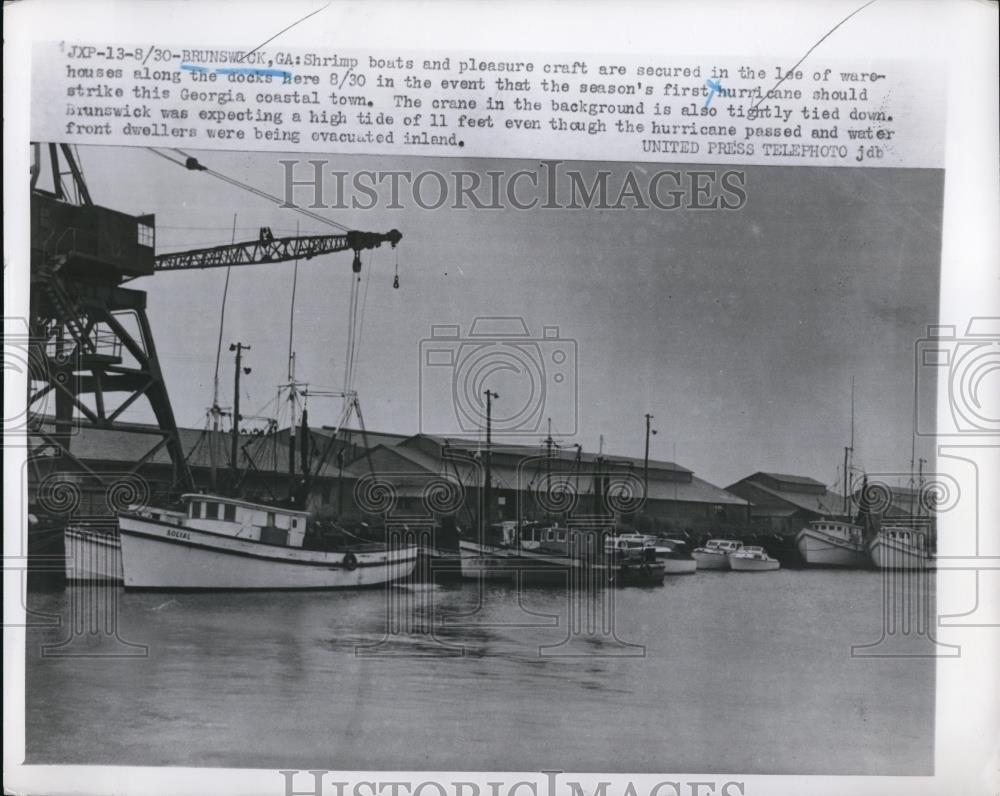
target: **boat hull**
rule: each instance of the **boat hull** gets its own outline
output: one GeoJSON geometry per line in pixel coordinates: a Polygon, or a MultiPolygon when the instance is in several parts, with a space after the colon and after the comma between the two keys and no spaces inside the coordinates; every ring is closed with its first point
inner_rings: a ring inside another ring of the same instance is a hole
{"type": "Polygon", "coordinates": [[[796,542],[799,552],[807,565],[816,566],[856,568],[867,568],[871,566],[871,560],[868,551],[863,544],[850,542],[807,528],[799,532],[796,542]]]}
{"type": "Polygon", "coordinates": [[[416,546],[374,551],[317,551],[263,543],[126,515],[119,518],[125,588],[148,589],[333,589],[372,586],[408,577],[416,565],[418,550],[416,546]]]}
{"type": "Polygon", "coordinates": [[[567,576],[574,571],[587,582],[595,584],[604,583],[616,585],[649,585],[662,584],[666,569],[662,561],[636,561],[614,562],[607,559],[589,562],[573,558],[543,554],[511,548],[495,548],[464,541],[461,545],[461,570],[463,579],[513,581],[519,576],[527,578],[533,583],[542,580],[551,580],[565,585],[570,583],[567,576]]]}
{"type": "Polygon", "coordinates": [[[659,563],[663,564],[666,575],[685,574],[691,574],[696,572],[699,566],[697,561],[693,559],[673,559],[666,558],[659,559],[659,563]]]}
{"type": "Polygon", "coordinates": [[[120,539],[116,534],[81,528],[67,527],[64,533],[65,555],[65,576],[67,582],[106,582],[112,584],[123,582],[123,571],[120,539]]]}
{"type": "Polygon", "coordinates": [[[696,563],[697,570],[729,570],[727,554],[722,552],[717,553],[713,552],[699,551],[693,551],[692,557],[696,563]]]}
{"type": "Polygon", "coordinates": [[[780,562],[775,559],[764,560],[745,557],[733,556],[729,556],[729,565],[731,570],[743,572],[757,572],[774,571],[780,569],[780,562]]]}
{"type": "Polygon", "coordinates": [[[460,556],[461,578],[473,580],[513,580],[520,574],[528,574],[532,579],[547,578],[564,581],[568,572],[579,564],[572,559],[517,550],[512,548],[496,548],[471,542],[461,542],[460,547],[460,556]]]}
{"type": "Polygon", "coordinates": [[[906,543],[876,537],[869,545],[869,552],[872,564],[878,569],[925,569],[933,566],[933,559],[922,549],[906,543]]]}

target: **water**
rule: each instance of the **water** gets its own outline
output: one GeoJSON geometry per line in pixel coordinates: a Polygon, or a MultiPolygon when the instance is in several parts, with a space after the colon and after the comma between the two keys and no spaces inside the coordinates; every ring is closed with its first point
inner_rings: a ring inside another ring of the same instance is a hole
{"type": "Polygon", "coordinates": [[[92,592],[80,587],[28,596],[32,611],[62,618],[62,627],[29,629],[26,698],[28,763],[53,763],[399,770],[532,770],[811,774],[932,774],[933,760],[934,659],[852,658],[851,645],[875,642],[882,636],[882,576],[872,571],[785,570],[762,574],[707,573],[669,577],[663,587],[602,590],[595,600],[612,599],[615,636],[597,633],[568,637],[566,591],[476,584],[403,588],[354,592],[216,593],[137,593],[103,588],[97,618],[117,617],[118,640],[101,632],[74,638],[67,629],[92,592]],[[403,617],[432,621],[436,634],[386,634],[387,624],[403,617]],[[75,657],[87,653],[141,654],[130,657],[75,657]],[[41,645],[73,641],[41,655],[41,645]]]}

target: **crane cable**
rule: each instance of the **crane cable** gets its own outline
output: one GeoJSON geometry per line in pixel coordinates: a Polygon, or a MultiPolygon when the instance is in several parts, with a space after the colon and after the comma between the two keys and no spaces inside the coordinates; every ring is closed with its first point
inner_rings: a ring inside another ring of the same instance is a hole
{"type": "Polygon", "coordinates": [[[325,225],[331,226],[345,232],[350,231],[350,228],[318,214],[294,205],[288,205],[285,199],[268,193],[249,184],[228,176],[214,169],[205,166],[196,159],[176,147],[172,150],[185,160],[179,160],[164,153],[153,147],[146,147],[149,151],[166,160],[188,170],[202,171],[228,184],[251,193],[285,208],[290,209],[325,225]]]}

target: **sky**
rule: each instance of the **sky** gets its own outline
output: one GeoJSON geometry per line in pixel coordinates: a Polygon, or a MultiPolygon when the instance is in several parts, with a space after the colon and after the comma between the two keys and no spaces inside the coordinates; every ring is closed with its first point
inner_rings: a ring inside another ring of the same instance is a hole
{"type": "MultiPolygon", "coordinates": [[[[550,416],[555,440],[595,450],[643,456],[646,412],[653,415],[650,457],[676,461],[721,487],[759,470],[807,475],[834,486],[851,433],[851,383],[855,384],[854,462],[870,472],[906,472],[911,458],[915,344],[937,320],[943,171],[890,169],[747,167],[745,206],[739,210],[424,210],[408,200],[398,209],[347,210],[316,211],[349,228],[382,232],[397,227],[404,236],[398,249],[399,289],[392,289],[397,253],[384,247],[365,257],[364,318],[356,385],[368,429],[405,433],[450,431],[457,423],[450,396],[456,382],[499,392],[494,408],[501,424],[522,409],[538,422],[539,440],[550,416]],[[526,374],[492,369],[499,349],[460,348],[460,342],[428,343],[432,325],[458,325],[465,339],[474,318],[522,317],[536,346],[520,350],[545,359],[539,378],[548,386],[531,401],[526,374]],[[454,366],[427,367],[427,348],[452,350],[454,366]],[[543,339],[543,327],[558,327],[558,340],[543,339]]],[[[130,213],[156,213],[158,252],[229,243],[236,215],[237,239],[252,240],[263,225],[279,234],[334,234],[334,229],[198,172],[187,171],[141,148],[82,147],[81,162],[95,203],[130,213]]],[[[178,425],[202,427],[211,401],[225,269],[155,274],[129,284],[149,293],[148,311],[178,425]]],[[[286,380],[293,265],[286,263],[233,268],[226,305],[220,375],[222,404],[232,403],[232,341],[250,344],[240,398],[245,414],[272,413],[277,386],[286,380]]],[[[299,264],[293,342],[297,377],[316,389],[342,386],[352,255],[343,252],[299,264]]],[[[190,152],[212,168],[275,195],[282,195],[284,154],[190,152]]],[[[332,169],[497,170],[538,169],[535,161],[324,156],[332,169]]],[[[668,165],[571,163],[589,183],[598,169],[610,170],[616,186],[628,168],[643,176],[668,165]]],[[[315,396],[309,403],[311,424],[335,423],[339,405],[315,396]]]]}

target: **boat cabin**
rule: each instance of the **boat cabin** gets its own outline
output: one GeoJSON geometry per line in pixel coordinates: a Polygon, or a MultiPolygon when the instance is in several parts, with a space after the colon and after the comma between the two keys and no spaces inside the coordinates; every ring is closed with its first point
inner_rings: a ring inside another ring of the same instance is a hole
{"type": "Polygon", "coordinates": [[[147,519],[179,526],[183,524],[188,515],[184,512],[141,505],[133,504],[128,506],[128,512],[147,519]]]}
{"type": "Polygon", "coordinates": [[[256,504],[233,498],[199,494],[184,494],[181,499],[188,505],[184,524],[192,528],[268,544],[291,547],[302,547],[309,513],[275,506],[256,504]]]}
{"type": "Polygon", "coordinates": [[[880,535],[883,539],[922,550],[926,547],[926,535],[922,532],[913,530],[909,528],[893,526],[885,526],[880,530],[880,535]]]}
{"type": "Polygon", "coordinates": [[[729,554],[744,547],[741,541],[729,540],[709,539],[702,549],[706,551],[729,554]]]}
{"type": "Polygon", "coordinates": [[[864,530],[859,526],[852,523],[842,521],[821,519],[810,523],[810,528],[816,531],[848,541],[861,543],[864,530]]]}

